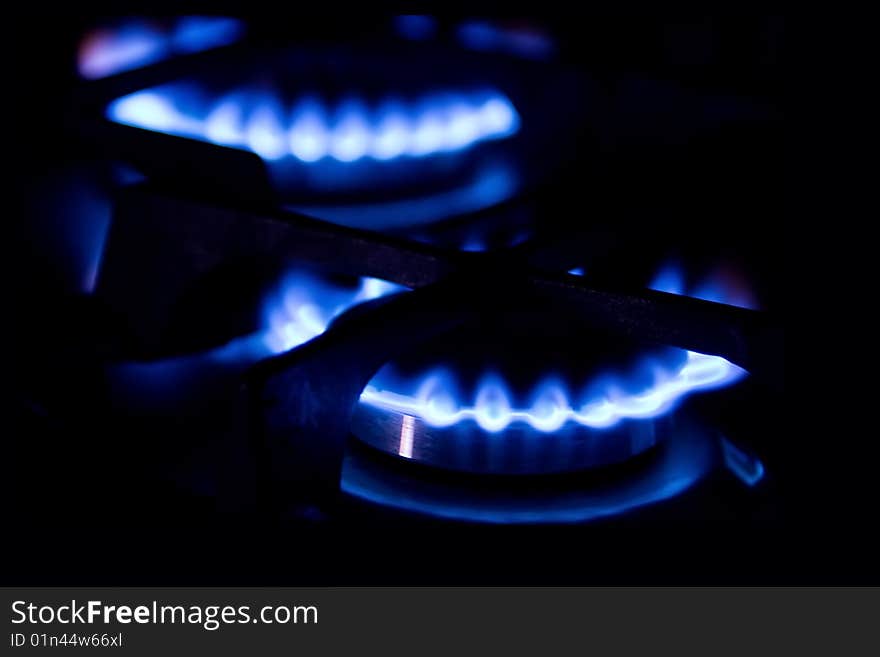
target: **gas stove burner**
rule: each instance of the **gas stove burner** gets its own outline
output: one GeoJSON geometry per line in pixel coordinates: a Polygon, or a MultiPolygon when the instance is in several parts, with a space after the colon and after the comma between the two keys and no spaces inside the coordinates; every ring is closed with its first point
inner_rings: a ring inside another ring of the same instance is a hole
{"type": "MultiPolygon", "coordinates": [[[[681,495],[723,464],[719,444],[714,433],[684,418],[667,418],[666,441],[652,449],[626,461],[597,470],[570,476],[558,475],[551,477],[487,477],[483,475],[460,474],[452,477],[438,471],[406,469],[386,456],[354,447],[346,454],[341,481],[342,491],[357,500],[404,512],[460,521],[499,524],[552,524],[588,522],[625,513],[681,495]]],[[[644,445],[650,444],[651,438],[647,435],[639,441],[644,445]]]]}
{"type": "Polygon", "coordinates": [[[345,225],[385,230],[443,221],[500,204],[538,184],[559,163],[573,156],[575,146],[567,129],[585,103],[586,84],[547,64],[513,62],[467,51],[447,43],[421,49],[407,42],[379,46],[366,42],[355,47],[318,44],[285,47],[272,42],[252,49],[218,52],[223,68],[191,65],[164,76],[147,68],[114,77],[114,85],[98,85],[82,106],[88,110],[95,137],[150,176],[180,187],[188,179],[219,193],[266,200],[345,225]],[[175,161],[176,175],[169,176],[167,161],[175,161]],[[203,170],[205,160],[211,163],[210,175],[203,170]]]}
{"type": "Polygon", "coordinates": [[[260,85],[213,93],[193,83],[174,83],[139,91],[114,100],[107,108],[107,117],[120,124],[252,153],[264,160],[275,189],[306,190],[330,207],[326,214],[320,206],[293,206],[321,217],[341,217],[341,223],[352,224],[350,216],[363,225],[367,214],[380,215],[379,224],[393,224],[394,216],[407,216],[409,224],[435,220],[501,202],[517,191],[517,172],[493,151],[481,147],[516,136],[521,118],[508,96],[493,87],[428,91],[410,98],[390,91],[372,99],[352,93],[330,99],[306,90],[287,100],[275,89],[266,89],[260,85]],[[337,209],[333,202],[354,195],[354,207],[337,209]]]}
{"type": "MultiPolygon", "coordinates": [[[[581,470],[630,459],[669,437],[663,421],[691,394],[729,386],[745,377],[746,371],[722,357],[679,349],[647,349],[628,370],[609,369],[606,360],[621,347],[599,335],[572,326],[552,328],[553,323],[565,325],[570,321],[560,317],[555,320],[532,320],[540,337],[523,339],[499,334],[505,324],[476,327],[435,342],[427,351],[455,359],[459,368],[470,359],[492,358],[496,341],[501,354],[519,353],[517,368],[521,379],[527,371],[545,372],[544,377],[523,396],[521,381],[515,387],[496,374],[483,374],[467,395],[451,370],[441,368],[417,375],[400,375],[394,362],[383,367],[361,393],[352,421],[352,434],[383,452],[438,468],[496,474],[533,474],[581,470]],[[568,364],[576,369],[592,367],[599,364],[591,383],[573,395],[563,377],[546,376],[546,369],[568,364]],[[542,351],[541,341],[558,346],[542,351]],[[535,351],[546,355],[535,358],[535,351]]],[[[740,300],[745,293],[724,278],[709,278],[700,289],[722,302],[740,300]]],[[[683,271],[668,265],[655,278],[653,285],[669,285],[683,293],[683,271]]],[[[411,371],[413,354],[403,358],[403,366],[411,371]]],[[[529,320],[521,318],[512,324],[527,326],[529,320]]]]}
{"type": "MultiPolygon", "coordinates": [[[[562,383],[551,378],[535,388],[530,407],[515,407],[509,387],[497,376],[484,378],[479,384],[473,404],[463,404],[449,373],[437,372],[421,378],[413,395],[391,392],[371,383],[362,393],[352,421],[352,432],[361,440],[388,453],[436,467],[485,473],[532,474],[579,470],[619,462],[639,454],[667,437],[659,421],[673,411],[689,393],[731,385],[745,375],[745,371],[721,358],[689,351],[681,358],[645,358],[632,378],[651,381],[645,388],[617,376],[602,376],[590,386],[579,404],[574,402],[562,383]]],[[[388,378],[381,371],[373,381],[388,378]]]]}

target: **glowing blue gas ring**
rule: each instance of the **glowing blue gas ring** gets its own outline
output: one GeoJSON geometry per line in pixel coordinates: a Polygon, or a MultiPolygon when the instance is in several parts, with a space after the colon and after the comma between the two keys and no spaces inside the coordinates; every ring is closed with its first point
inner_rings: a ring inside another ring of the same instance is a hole
{"type": "Polygon", "coordinates": [[[436,93],[410,104],[390,97],[372,108],[356,97],[350,97],[330,108],[317,96],[303,96],[287,108],[275,93],[240,90],[229,94],[197,110],[185,101],[193,93],[177,86],[170,85],[141,91],[114,100],[107,108],[107,117],[118,123],[249,151],[268,161],[292,158],[307,164],[326,159],[346,163],[364,160],[384,161],[405,157],[422,157],[464,150],[484,141],[502,139],[515,134],[519,128],[519,115],[510,100],[499,91],[436,93]]]}
{"type": "Polygon", "coordinates": [[[688,351],[685,363],[675,371],[655,370],[655,383],[650,389],[637,394],[628,394],[619,386],[612,386],[604,396],[588,400],[577,407],[573,406],[562,384],[550,382],[539,388],[535,403],[528,409],[513,408],[504,384],[494,377],[480,384],[473,406],[457,407],[443,374],[427,376],[415,395],[403,395],[367,385],[360,398],[362,403],[416,417],[432,426],[447,427],[467,420],[474,421],[485,431],[498,432],[518,423],[528,425],[538,431],[548,433],[556,431],[567,423],[598,429],[609,428],[624,420],[653,418],[666,413],[691,392],[725,386],[743,377],[747,372],[723,358],[688,351]]]}

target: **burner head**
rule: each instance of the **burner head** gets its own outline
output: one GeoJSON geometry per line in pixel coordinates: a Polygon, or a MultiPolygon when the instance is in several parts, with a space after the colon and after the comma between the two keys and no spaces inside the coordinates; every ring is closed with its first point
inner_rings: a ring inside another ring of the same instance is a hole
{"type": "Polygon", "coordinates": [[[352,416],[352,433],[361,441],[385,453],[441,469],[484,474],[527,475],[570,472],[601,467],[631,459],[669,438],[669,417],[690,393],[727,385],[743,377],[744,371],[719,357],[627,340],[589,329],[563,315],[555,317],[526,311],[516,322],[485,318],[477,324],[461,327],[385,364],[362,392],[352,416]]]}
{"type": "Polygon", "coordinates": [[[394,409],[375,407],[361,401],[353,413],[352,432],[361,441],[379,450],[434,467],[477,474],[508,475],[555,474],[590,469],[623,462],[650,449],[667,438],[670,428],[666,417],[621,423],[609,429],[595,429],[570,423],[550,433],[541,432],[524,423],[512,424],[499,432],[489,433],[473,422],[444,427],[431,426],[422,419],[394,409]]]}
{"type": "Polygon", "coordinates": [[[199,176],[199,158],[217,161],[213,192],[227,196],[255,197],[285,204],[304,212],[344,224],[363,224],[362,209],[394,226],[423,224],[492,207],[520,194],[550,175],[553,168],[576,154],[572,131],[573,120],[585,108],[586,83],[547,63],[510,61],[438,43],[427,49],[406,43],[380,44],[361,43],[357,47],[332,44],[282,47],[268,44],[237,52],[220,52],[215,66],[170,74],[164,81],[132,74],[126,84],[105,92],[92,103],[103,116],[95,122],[96,137],[157,180],[178,187],[199,176]],[[245,156],[256,180],[246,185],[232,169],[245,156]],[[180,162],[192,154],[192,174],[181,173],[180,162]]]}
{"type": "Polygon", "coordinates": [[[667,441],[640,455],[617,464],[568,475],[558,473],[551,476],[489,476],[466,473],[452,473],[402,462],[353,443],[347,452],[342,470],[341,489],[353,501],[370,505],[358,509],[358,515],[376,507],[458,521],[504,524],[557,524],[590,521],[624,514],[684,494],[722,464],[715,433],[682,416],[668,419],[669,431],[667,441]]]}

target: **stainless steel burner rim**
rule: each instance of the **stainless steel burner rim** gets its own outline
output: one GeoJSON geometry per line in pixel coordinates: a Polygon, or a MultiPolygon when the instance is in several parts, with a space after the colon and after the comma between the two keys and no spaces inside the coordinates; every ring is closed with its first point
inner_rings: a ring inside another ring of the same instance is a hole
{"type": "Polygon", "coordinates": [[[595,429],[569,423],[554,432],[541,432],[524,423],[513,423],[498,433],[489,433],[470,420],[448,427],[432,427],[420,418],[393,409],[379,408],[359,401],[352,416],[352,433],[360,441],[383,452],[422,464],[442,469],[477,474],[525,475],[556,474],[592,469],[624,462],[647,451],[667,439],[671,423],[664,417],[647,420],[627,421],[607,429],[595,429]]]}
{"type": "Polygon", "coordinates": [[[488,486],[483,478],[465,478],[450,476],[425,477],[424,473],[397,468],[390,471],[381,459],[370,458],[363,450],[349,449],[345,455],[340,489],[351,498],[359,502],[397,511],[456,521],[498,524],[552,524],[585,522],[615,516],[658,503],[686,492],[719,466],[719,448],[716,433],[685,417],[672,417],[669,438],[665,444],[658,447],[656,455],[639,468],[598,484],[589,477],[569,476],[545,479],[541,486],[517,487],[514,482],[518,479],[505,478],[507,485],[488,486]]]}

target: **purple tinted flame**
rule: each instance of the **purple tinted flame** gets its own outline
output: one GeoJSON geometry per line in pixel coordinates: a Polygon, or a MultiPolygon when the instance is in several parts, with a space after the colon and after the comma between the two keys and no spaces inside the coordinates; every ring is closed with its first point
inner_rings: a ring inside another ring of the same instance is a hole
{"type": "MultiPolygon", "coordinates": [[[[360,402],[419,418],[431,426],[446,427],[467,421],[475,422],[481,429],[491,433],[503,431],[512,425],[528,425],[539,432],[552,433],[569,423],[596,429],[610,428],[623,421],[656,418],[671,411],[690,394],[727,386],[743,378],[747,372],[721,357],[690,351],[674,350],[684,357],[677,363],[659,362],[647,356],[642,359],[634,374],[629,376],[609,375],[596,381],[578,396],[571,395],[562,382],[551,378],[534,387],[529,404],[517,406],[507,385],[498,375],[489,375],[479,384],[474,399],[462,402],[453,377],[441,369],[424,376],[414,384],[407,383],[403,386],[409,393],[386,389],[378,382],[383,373],[373,379],[361,394],[360,402]]],[[[737,280],[729,276],[708,280],[699,289],[700,294],[712,301],[745,305],[742,285],[731,285],[737,280]]],[[[680,267],[668,266],[659,271],[652,284],[652,288],[675,294],[684,294],[684,277],[680,267]]],[[[582,270],[571,270],[572,274],[583,275],[582,270]]]]}
{"type": "Polygon", "coordinates": [[[668,263],[659,270],[649,287],[655,290],[678,295],[684,295],[709,301],[753,309],[757,308],[757,302],[740,274],[735,270],[728,268],[720,268],[712,275],[707,277],[696,286],[689,289],[686,286],[684,271],[682,267],[674,263],[668,263]]]}
{"type": "Polygon", "coordinates": [[[543,59],[551,56],[555,49],[555,45],[551,37],[539,28],[532,26],[508,26],[484,20],[468,20],[461,23],[455,31],[459,42],[467,48],[480,51],[496,51],[527,58],[538,59],[543,59]]]}
{"type": "Polygon", "coordinates": [[[224,17],[188,16],[180,18],[170,26],[142,19],[132,19],[113,28],[94,30],[84,37],[79,48],[78,69],[81,76],[90,79],[95,79],[148,65],[176,55],[201,51],[230,44],[238,40],[244,32],[243,23],[236,19],[224,17]]]}
{"type": "Polygon", "coordinates": [[[208,102],[199,101],[199,93],[178,85],[167,85],[141,91],[116,99],[107,108],[107,117],[118,123],[250,151],[269,161],[292,158],[306,164],[325,159],[346,163],[365,160],[384,161],[404,157],[421,157],[464,150],[484,141],[507,138],[519,130],[519,117],[509,98],[497,91],[445,93],[432,94],[412,104],[390,97],[373,108],[357,97],[348,97],[331,108],[315,95],[304,95],[288,106],[272,91],[239,90],[208,102]]]}

